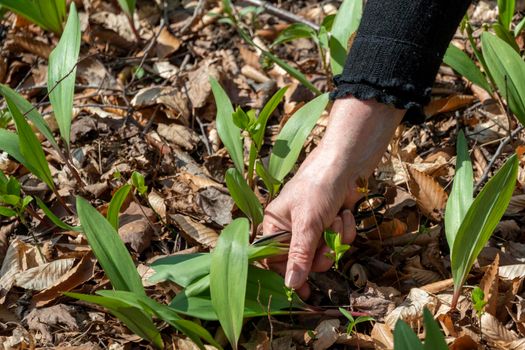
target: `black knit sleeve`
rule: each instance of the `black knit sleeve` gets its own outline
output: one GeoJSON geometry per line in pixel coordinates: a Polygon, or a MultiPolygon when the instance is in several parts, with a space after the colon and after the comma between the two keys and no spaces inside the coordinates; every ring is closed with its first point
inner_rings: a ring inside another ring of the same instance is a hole
{"type": "Polygon", "coordinates": [[[361,100],[375,99],[380,102],[392,105],[398,108],[408,110],[404,121],[421,122],[424,117],[419,111],[430,101],[431,88],[446,48],[469,5],[471,0],[368,0],[366,4],[360,25],[346,61],[343,73],[334,78],[336,88],[330,96],[334,99],[344,97],[350,94],[361,100]]]}

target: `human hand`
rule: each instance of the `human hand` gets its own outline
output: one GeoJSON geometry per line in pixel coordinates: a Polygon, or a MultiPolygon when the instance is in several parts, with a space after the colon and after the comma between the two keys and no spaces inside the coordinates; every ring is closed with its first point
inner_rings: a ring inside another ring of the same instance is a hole
{"type": "Polygon", "coordinates": [[[330,121],[324,136],[319,145],[305,160],[294,177],[285,186],[277,198],[267,206],[263,223],[263,234],[269,234],[279,231],[292,231],[292,236],[288,256],[268,261],[268,265],[273,269],[285,275],[285,283],[288,287],[293,288],[303,297],[308,297],[309,289],[305,283],[310,271],[320,272],[328,270],[333,262],[324,255],[328,250],[321,238],[323,229],[330,228],[342,234],[343,243],[351,243],[356,235],[354,218],[350,210],[359,198],[356,188],[356,181],[361,177],[366,178],[377,165],[405,111],[379,103],[374,100],[362,101],[351,97],[335,101],[330,116],[330,121]]]}

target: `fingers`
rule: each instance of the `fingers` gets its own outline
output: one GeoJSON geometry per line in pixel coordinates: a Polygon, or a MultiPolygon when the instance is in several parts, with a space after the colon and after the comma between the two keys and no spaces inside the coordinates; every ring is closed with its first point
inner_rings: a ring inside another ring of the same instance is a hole
{"type": "Polygon", "coordinates": [[[350,244],[351,243],[355,240],[357,232],[355,219],[352,213],[349,209],[345,209],[342,213],[341,215],[343,223],[343,230],[337,232],[342,232],[342,242],[346,244],[350,244]]]}
{"type": "Polygon", "coordinates": [[[289,250],[285,281],[286,286],[297,290],[305,284],[309,272],[311,268],[322,230],[322,223],[313,221],[303,215],[296,218],[292,218],[292,237],[289,250]]]}

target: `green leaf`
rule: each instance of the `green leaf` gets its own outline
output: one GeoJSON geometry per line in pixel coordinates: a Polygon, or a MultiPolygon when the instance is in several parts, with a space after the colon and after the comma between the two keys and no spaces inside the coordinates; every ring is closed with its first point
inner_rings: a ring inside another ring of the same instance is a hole
{"type": "MultiPolygon", "coordinates": [[[[47,184],[50,189],[54,189],[54,184],[46,158],[40,142],[14,102],[6,96],[4,96],[16,126],[18,132],[20,153],[26,163],[22,163],[26,166],[29,165],[28,169],[36,176],[45,183],[47,184]]],[[[14,154],[11,155],[16,158],[14,154]]]]}
{"type": "Polygon", "coordinates": [[[232,113],[232,118],[235,125],[242,130],[247,130],[250,124],[250,119],[246,112],[240,107],[236,107],[238,108],[232,113]]]}
{"type": "Polygon", "coordinates": [[[217,315],[225,334],[234,350],[238,349],[237,345],[242,329],[248,270],[248,257],[249,223],[247,219],[240,218],[233,221],[222,231],[216,246],[211,255],[210,278],[210,291],[213,308],[217,315]]]}
{"type": "Polygon", "coordinates": [[[10,217],[14,217],[19,215],[13,210],[9,208],[2,206],[0,206],[0,216],[10,217]]]}
{"type": "Polygon", "coordinates": [[[332,73],[334,75],[341,74],[346,60],[348,42],[351,36],[357,29],[360,22],[363,9],[363,0],[344,0],[336,14],[332,28],[332,35],[330,39],[330,49],[332,73]]]}
{"type": "Polygon", "coordinates": [[[323,94],[310,101],[296,112],[288,121],[284,126],[278,135],[274,144],[270,158],[268,170],[272,177],[281,182],[293,168],[300,154],[302,148],[308,136],[323,112],[328,102],[328,94],[323,94]]]}
{"type": "Polygon", "coordinates": [[[399,319],[396,323],[394,330],[394,350],[424,350],[423,346],[417,336],[411,328],[403,321],[399,319]]]}
{"type": "Polygon", "coordinates": [[[197,253],[193,254],[184,254],[171,256],[155,260],[150,266],[157,273],[149,278],[150,283],[156,283],[168,280],[172,281],[182,287],[186,288],[192,283],[205,275],[209,274],[211,259],[211,255],[203,253],[197,253]]]}
{"type": "Polygon", "coordinates": [[[4,151],[19,162],[21,164],[25,166],[30,172],[34,174],[37,172],[33,166],[23,157],[20,151],[20,146],[19,139],[17,134],[0,128],[0,150],[4,151]]]}
{"type": "Polygon", "coordinates": [[[492,90],[487,80],[481,71],[465,52],[455,46],[450,44],[444,56],[443,61],[446,64],[473,83],[479,86],[488,92],[492,94],[492,90]]]}
{"type": "Polygon", "coordinates": [[[133,16],[136,4],[136,0],[118,0],[118,2],[123,11],[131,18],[133,18],[133,16]]]}
{"type": "Polygon", "coordinates": [[[0,0],[0,5],[8,8],[12,11],[24,17],[34,23],[47,30],[50,30],[56,33],[60,33],[62,29],[63,16],[61,20],[57,20],[63,12],[65,14],[66,0],[37,0],[39,1],[31,0],[0,0]],[[41,8],[40,3],[49,3],[52,2],[55,4],[56,10],[54,8],[46,9],[45,13],[41,8]],[[56,11],[58,13],[48,13],[56,11]]]}
{"type": "Polygon", "coordinates": [[[225,180],[228,190],[235,203],[244,214],[246,214],[256,228],[262,221],[263,217],[263,209],[261,204],[254,193],[248,185],[242,175],[235,168],[231,168],[226,171],[225,180]]]}
{"type": "Polygon", "coordinates": [[[478,286],[476,286],[472,291],[471,293],[472,301],[474,308],[479,316],[482,312],[487,303],[487,301],[485,301],[485,295],[482,289],[478,286]]]}
{"type": "Polygon", "coordinates": [[[514,35],[515,37],[519,36],[525,27],[525,18],[524,18],[520,20],[520,21],[516,26],[514,30],[514,35]]]}
{"type": "MultiPolygon", "coordinates": [[[[64,295],[81,300],[102,306],[109,310],[112,314],[124,323],[129,329],[142,338],[147,340],[154,344],[157,348],[162,349],[164,348],[161,335],[149,315],[144,311],[142,307],[137,307],[134,305],[140,305],[136,302],[130,303],[130,300],[123,299],[120,294],[119,297],[105,296],[98,296],[67,292],[64,295]]],[[[142,295],[135,295],[137,299],[142,297],[142,295]]]]}
{"type": "Polygon", "coordinates": [[[107,215],[107,219],[114,229],[118,231],[119,225],[119,215],[121,208],[129,193],[132,187],[131,185],[127,184],[117,190],[113,196],[108,207],[107,215]]]}
{"type": "Polygon", "coordinates": [[[244,173],[244,164],[243,147],[240,129],[234,124],[232,116],[234,111],[230,99],[217,80],[212,77],[209,78],[217,107],[216,125],[218,133],[222,142],[228,151],[235,166],[240,173],[244,173]]]}
{"type": "Polygon", "coordinates": [[[282,31],[274,41],[271,46],[275,46],[281,44],[301,38],[316,38],[317,34],[316,31],[309,26],[305,24],[301,23],[294,23],[282,31]]]}
{"type": "Polygon", "coordinates": [[[137,190],[140,195],[144,195],[148,192],[148,188],[145,184],[145,180],[144,176],[140,173],[136,171],[132,172],[131,181],[132,184],[137,190]]]}
{"type": "Polygon", "coordinates": [[[288,88],[289,87],[285,86],[277,91],[265,105],[259,114],[257,120],[258,128],[252,137],[259,151],[262,145],[264,139],[264,135],[266,128],[267,122],[270,117],[281,101],[288,88]]]}
{"type": "Polygon", "coordinates": [[[512,33],[501,24],[499,23],[495,23],[491,26],[496,35],[508,44],[519,54],[520,50],[512,33]]]}
{"type": "Polygon", "coordinates": [[[266,188],[270,193],[271,197],[273,197],[278,191],[281,184],[282,183],[272,177],[264,165],[260,161],[256,161],[256,171],[257,175],[261,178],[266,188]]]}
{"type": "Polygon", "coordinates": [[[9,98],[18,108],[26,116],[53,146],[57,150],[59,149],[58,145],[55,140],[53,134],[45,121],[42,116],[37,109],[33,107],[31,103],[27,101],[24,97],[19,94],[6,85],[0,84],[0,92],[5,98],[9,98]]]}
{"type": "Polygon", "coordinates": [[[432,315],[429,310],[425,307],[423,311],[423,315],[425,327],[425,340],[423,348],[425,350],[449,350],[443,334],[438,324],[434,319],[432,315]]]}
{"type": "Polygon", "coordinates": [[[65,223],[51,211],[41,199],[37,197],[35,197],[36,202],[39,207],[44,213],[51,221],[53,224],[62,229],[67,231],[71,231],[82,232],[82,227],[76,227],[69,225],[65,223]]]}
{"type": "Polygon", "coordinates": [[[77,197],[76,205],[80,222],[89,244],[103,269],[115,289],[133,292],[139,295],[145,295],[145,293],[140,276],[123,242],[117,232],[105,218],[83,198],[77,197]]]}
{"type": "Polygon", "coordinates": [[[525,124],[525,63],[517,52],[505,42],[499,38],[486,32],[482,34],[482,41],[483,55],[489,70],[502,96],[506,99],[510,109],[516,116],[522,124],[525,124]]]}
{"type": "Polygon", "coordinates": [[[49,97],[58,126],[62,137],[68,148],[70,143],[70,130],[73,113],[73,99],[75,87],[76,71],[76,67],[79,54],[81,39],[80,23],[75,4],[76,3],[72,2],[70,8],[68,19],[62,36],[56,47],[51,53],[49,57],[48,76],[48,85],[49,97]]]}
{"type": "Polygon", "coordinates": [[[333,14],[325,16],[321,24],[321,27],[325,28],[326,31],[331,32],[332,30],[336,15],[337,14],[333,14]]]}
{"type": "Polygon", "coordinates": [[[473,174],[471,162],[466,139],[462,130],[460,131],[457,138],[457,146],[456,171],[451,192],[446,205],[445,218],[445,232],[450,251],[453,251],[454,242],[458,231],[473,201],[473,174]]]}
{"type": "Polygon", "coordinates": [[[40,0],[34,2],[39,9],[40,14],[50,28],[57,33],[62,32],[62,25],[66,15],[66,0],[40,0]]]}
{"type": "Polygon", "coordinates": [[[510,201],[515,186],[518,170],[518,159],[515,153],[490,180],[484,187],[472,204],[467,212],[455,238],[451,255],[451,264],[455,291],[459,290],[462,286],[477,257],[487,242],[503,215],[510,201]]]}
{"type": "Polygon", "coordinates": [[[19,196],[13,195],[0,195],[0,203],[6,204],[11,206],[15,207],[17,206],[21,199],[19,196]]]}
{"type": "Polygon", "coordinates": [[[515,4],[515,0],[499,0],[497,1],[498,7],[498,13],[499,21],[503,26],[505,29],[510,30],[510,27],[512,23],[512,19],[514,14],[515,4]]]}

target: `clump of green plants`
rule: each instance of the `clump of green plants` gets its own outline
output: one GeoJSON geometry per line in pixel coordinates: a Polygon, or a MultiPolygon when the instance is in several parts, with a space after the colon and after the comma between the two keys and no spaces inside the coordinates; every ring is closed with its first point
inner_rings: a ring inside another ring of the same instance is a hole
{"type": "Polygon", "coordinates": [[[356,326],[361,323],[368,322],[372,322],[376,320],[373,317],[369,316],[361,316],[355,317],[349,312],[343,308],[340,307],[339,310],[343,316],[344,315],[347,319],[348,323],[346,330],[347,335],[353,335],[356,331],[356,326]]]}
{"type": "Polygon", "coordinates": [[[454,282],[454,294],[451,307],[455,308],[459,299],[462,287],[475,261],[496,227],[504,213],[510,201],[515,185],[518,172],[518,159],[516,154],[512,155],[496,174],[491,178],[475,199],[473,193],[473,181],[472,166],[464,133],[460,131],[457,141],[457,148],[456,171],[452,188],[446,207],[445,216],[445,229],[447,241],[449,246],[452,271],[454,282]]]}
{"type": "Polygon", "coordinates": [[[0,5],[12,11],[34,23],[46,30],[52,31],[56,33],[61,33],[63,29],[63,24],[66,17],[66,0],[0,0],[0,5]]]}
{"type": "Polygon", "coordinates": [[[428,309],[425,308],[423,314],[424,323],[426,335],[424,345],[419,339],[413,330],[402,320],[398,320],[395,326],[394,333],[394,350],[447,350],[449,349],[445,340],[444,336],[437,323],[428,309]]]}

